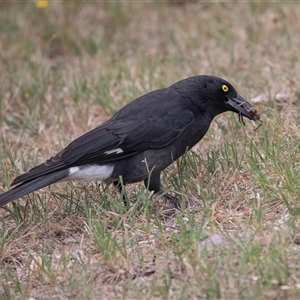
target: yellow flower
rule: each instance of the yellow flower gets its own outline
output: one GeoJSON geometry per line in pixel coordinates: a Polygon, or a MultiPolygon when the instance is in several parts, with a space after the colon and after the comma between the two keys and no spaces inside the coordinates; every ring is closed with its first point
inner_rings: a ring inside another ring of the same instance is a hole
{"type": "Polygon", "coordinates": [[[48,0],[38,0],[36,3],[37,8],[46,8],[48,5],[48,0]]]}

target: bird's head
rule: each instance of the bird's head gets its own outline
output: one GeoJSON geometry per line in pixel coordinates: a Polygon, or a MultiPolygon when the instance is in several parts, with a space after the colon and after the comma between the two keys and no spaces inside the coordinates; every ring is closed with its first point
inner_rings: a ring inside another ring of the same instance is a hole
{"type": "Polygon", "coordinates": [[[221,78],[213,76],[208,76],[204,75],[199,78],[201,82],[201,95],[205,97],[207,106],[210,110],[212,114],[216,115],[223,112],[228,111],[232,111],[239,114],[241,122],[243,122],[242,116],[252,120],[260,120],[260,116],[257,112],[255,108],[241,96],[237,92],[233,86],[227,81],[221,78]]]}

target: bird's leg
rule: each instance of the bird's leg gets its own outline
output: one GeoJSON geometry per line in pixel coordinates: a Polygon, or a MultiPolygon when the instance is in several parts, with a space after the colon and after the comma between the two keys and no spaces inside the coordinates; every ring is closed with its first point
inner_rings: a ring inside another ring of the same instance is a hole
{"type": "Polygon", "coordinates": [[[129,208],[130,207],[130,203],[127,196],[126,197],[125,184],[122,183],[121,180],[115,180],[117,181],[113,181],[114,186],[118,188],[119,191],[122,196],[123,200],[125,206],[129,208]]]}
{"type": "Polygon", "coordinates": [[[175,208],[179,208],[180,206],[180,204],[179,199],[169,194],[164,192],[161,188],[160,183],[160,172],[157,173],[152,173],[149,177],[144,180],[145,187],[150,191],[155,191],[153,192],[159,195],[163,195],[164,198],[172,204],[175,208]]]}

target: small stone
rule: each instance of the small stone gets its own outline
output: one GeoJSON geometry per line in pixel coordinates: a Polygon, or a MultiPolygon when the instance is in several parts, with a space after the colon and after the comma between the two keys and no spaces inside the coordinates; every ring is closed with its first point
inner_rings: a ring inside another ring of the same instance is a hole
{"type": "Polygon", "coordinates": [[[222,236],[218,234],[214,234],[210,236],[199,242],[198,249],[199,247],[199,251],[208,250],[206,251],[211,251],[215,248],[217,248],[219,247],[226,242],[226,239],[222,236]]]}
{"type": "Polygon", "coordinates": [[[285,92],[278,92],[277,94],[276,92],[275,98],[274,98],[276,102],[282,103],[286,103],[289,99],[290,98],[290,94],[285,92]]]}
{"type": "Polygon", "coordinates": [[[251,99],[251,103],[256,104],[264,102],[266,102],[270,99],[269,98],[267,94],[262,94],[258,95],[251,99]]]}

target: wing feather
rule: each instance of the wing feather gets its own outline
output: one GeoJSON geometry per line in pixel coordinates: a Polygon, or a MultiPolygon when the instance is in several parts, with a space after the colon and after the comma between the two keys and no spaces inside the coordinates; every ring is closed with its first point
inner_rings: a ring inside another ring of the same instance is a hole
{"type": "Polygon", "coordinates": [[[191,126],[194,120],[194,116],[192,112],[187,110],[182,110],[176,109],[178,116],[174,116],[174,110],[168,113],[163,120],[158,115],[156,118],[146,119],[121,120],[117,120],[113,122],[107,122],[89,132],[88,136],[84,135],[80,137],[58,154],[64,163],[71,166],[84,164],[94,159],[95,163],[103,164],[122,159],[132,156],[137,153],[149,149],[162,148],[172,143],[185,131],[187,127],[191,126]],[[113,153],[110,154],[104,153],[119,148],[124,152],[118,153],[113,153]]]}
{"type": "Polygon", "coordinates": [[[189,110],[179,106],[176,107],[172,106],[167,112],[165,111],[151,115],[145,114],[134,115],[119,118],[117,114],[106,122],[81,136],[75,140],[59,153],[42,164],[33,168],[28,172],[18,177],[13,181],[12,186],[24,183],[39,177],[71,167],[94,163],[95,164],[103,164],[112,163],[133,156],[137,153],[146,150],[150,148],[155,149],[162,148],[172,143],[181,136],[186,129],[193,124],[194,118],[194,114],[189,110]],[[115,149],[120,149],[123,151],[112,151],[115,149]]]}

